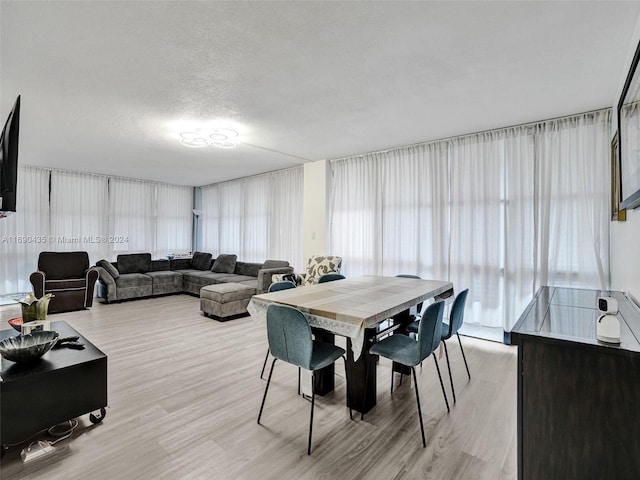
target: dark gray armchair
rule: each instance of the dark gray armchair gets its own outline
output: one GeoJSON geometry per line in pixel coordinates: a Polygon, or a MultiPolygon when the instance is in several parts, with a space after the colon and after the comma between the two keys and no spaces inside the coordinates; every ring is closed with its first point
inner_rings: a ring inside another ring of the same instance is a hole
{"type": "Polygon", "coordinates": [[[89,267],[89,258],[87,252],[79,251],[77,252],[41,252],[38,261],[38,270],[30,275],[30,279],[33,289],[34,295],[39,298],[48,293],[54,294],[49,303],[49,313],[78,310],[91,307],[93,302],[93,295],[95,284],[98,278],[98,270],[89,267]]]}

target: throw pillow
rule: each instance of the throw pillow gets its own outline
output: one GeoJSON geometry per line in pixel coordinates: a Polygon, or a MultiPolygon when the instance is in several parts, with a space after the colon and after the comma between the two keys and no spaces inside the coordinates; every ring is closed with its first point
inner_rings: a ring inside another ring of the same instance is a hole
{"type": "Polygon", "coordinates": [[[327,273],[339,273],[342,260],[342,258],[337,256],[313,256],[309,258],[307,265],[306,274],[304,281],[304,285],[310,285],[316,283],[319,277],[327,273]]]}
{"type": "Polygon", "coordinates": [[[285,261],[277,260],[266,260],[263,265],[261,269],[270,269],[287,267],[289,266],[289,262],[285,261]]]}
{"type": "Polygon", "coordinates": [[[118,271],[122,274],[135,273],[145,273],[151,270],[151,253],[140,253],[138,254],[122,254],[117,256],[118,271]]]}
{"type": "Polygon", "coordinates": [[[234,273],[236,263],[237,259],[237,255],[225,254],[220,254],[216,259],[211,270],[216,273],[234,273]]]}
{"type": "Polygon", "coordinates": [[[212,255],[211,253],[198,252],[194,252],[190,264],[191,268],[204,271],[209,269],[211,265],[212,255]]]}
{"type": "Polygon", "coordinates": [[[99,261],[98,260],[97,265],[103,268],[115,279],[119,278],[119,273],[115,266],[111,263],[104,259],[103,259],[99,261]]]}

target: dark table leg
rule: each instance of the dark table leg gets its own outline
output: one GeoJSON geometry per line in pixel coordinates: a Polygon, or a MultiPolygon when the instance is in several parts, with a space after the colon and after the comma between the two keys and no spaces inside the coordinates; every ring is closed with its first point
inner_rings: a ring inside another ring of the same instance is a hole
{"type": "Polygon", "coordinates": [[[363,413],[366,413],[376,405],[377,379],[377,357],[369,354],[369,349],[376,334],[376,329],[366,329],[363,351],[357,361],[354,360],[351,340],[347,338],[347,365],[348,389],[347,404],[353,409],[363,413]]]}
{"type": "MultiPolygon", "coordinates": [[[[335,382],[334,376],[335,370],[335,363],[328,366],[315,373],[314,378],[314,389],[316,395],[324,396],[334,390],[335,382]]],[[[312,328],[313,333],[316,340],[321,341],[325,343],[334,344],[335,336],[333,333],[317,328],[312,328]]]]}

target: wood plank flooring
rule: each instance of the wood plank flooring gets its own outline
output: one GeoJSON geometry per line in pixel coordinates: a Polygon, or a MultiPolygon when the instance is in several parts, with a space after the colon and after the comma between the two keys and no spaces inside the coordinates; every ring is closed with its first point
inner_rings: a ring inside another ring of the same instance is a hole
{"type": "MultiPolygon", "coordinates": [[[[279,479],[516,479],[516,348],[466,337],[462,337],[473,380],[468,381],[457,341],[448,343],[458,401],[447,414],[432,358],[418,368],[418,380],[428,447],[422,449],[413,382],[406,378],[390,395],[390,363],[382,358],[378,372],[378,404],[361,422],[358,414],[351,421],[345,403],[344,369],[338,364],[335,392],[316,400],[312,456],[306,454],[310,402],[296,395],[297,368],[277,361],[261,425],[256,420],[266,382],[258,377],[267,348],[265,327],[248,317],[223,323],[201,316],[198,299],[185,294],[106,305],[98,302],[91,310],[51,315],[50,320],[65,320],[108,355],[108,386],[109,406],[104,423],[93,426],[85,414],[71,438],[59,442],[54,453],[24,465],[19,455],[24,444],[9,448],[0,464],[0,476],[3,480],[108,479],[279,479]]],[[[17,305],[0,306],[0,328],[5,328],[7,319],[21,315],[17,305]]],[[[444,355],[439,364],[452,403],[444,355]]],[[[51,438],[44,433],[29,440],[51,438]]]]}

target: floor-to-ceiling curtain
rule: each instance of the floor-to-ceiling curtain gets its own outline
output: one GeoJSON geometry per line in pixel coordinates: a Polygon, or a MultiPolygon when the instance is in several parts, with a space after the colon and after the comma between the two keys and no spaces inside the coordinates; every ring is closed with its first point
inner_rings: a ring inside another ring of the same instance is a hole
{"type": "Polygon", "coordinates": [[[343,269],[346,275],[416,273],[424,277],[452,280],[457,290],[470,288],[466,321],[487,326],[499,326],[509,331],[538,287],[547,284],[605,289],[608,277],[608,204],[609,198],[608,169],[609,109],[535,124],[498,130],[331,162],[331,253],[344,257],[343,269]]]}
{"type": "Polygon", "coordinates": [[[219,192],[218,185],[208,185],[200,187],[201,193],[201,214],[200,221],[201,225],[200,240],[199,247],[203,252],[220,253],[219,238],[219,192]]]}
{"type": "Polygon", "coordinates": [[[88,251],[91,265],[108,255],[109,238],[108,231],[108,177],[77,172],[57,171],[53,170],[51,174],[50,206],[51,210],[50,233],[55,242],[52,246],[55,251],[88,251]]]}
{"type": "Polygon", "coordinates": [[[157,213],[156,236],[156,247],[155,256],[159,258],[175,252],[187,252],[192,250],[193,198],[193,187],[164,184],[158,183],[157,188],[157,213]]]}
{"type": "Polygon", "coordinates": [[[154,257],[156,248],[156,184],[152,182],[121,178],[109,178],[109,235],[112,240],[109,244],[111,256],[115,258],[119,253],[151,253],[154,257]]]}
{"type": "Polygon", "coordinates": [[[304,180],[304,167],[295,167],[275,172],[269,175],[270,191],[268,195],[269,204],[269,219],[268,226],[269,232],[267,258],[274,259],[287,260],[298,271],[302,271],[303,265],[302,240],[303,210],[304,180]]]}
{"type": "Polygon", "coordinates": [[[50,170],[27,166],[19,166],[18,173],[16,212],[5,218],[0,218],[0,295],[31,292],[32,288],[28,276],[37,269],[38,255],[40,251],[55,249],[54,245],[50,244],[49,219],[49,190],[50,170]]]}
{"type": "Polygon", "coordinates": [[[202,201],[202,249],[211,252],[216,256],[222,253],[236,254],[240,260],[259,263],[269,258],[287,260],[296,268],[302,268],[302,241],[303,171],[302,166],[289,169],[225,182],[217,184],[201,187],[202,201]]]}

